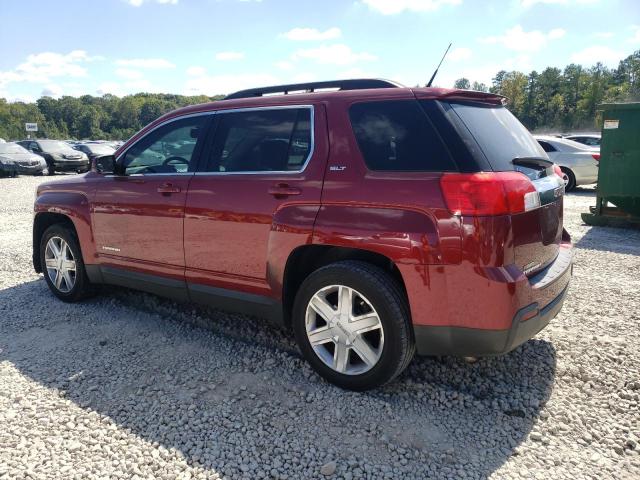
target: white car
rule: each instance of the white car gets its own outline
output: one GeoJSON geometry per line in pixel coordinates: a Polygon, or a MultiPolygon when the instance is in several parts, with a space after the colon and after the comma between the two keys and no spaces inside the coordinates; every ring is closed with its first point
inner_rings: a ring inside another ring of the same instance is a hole
{"type": "Polygon", "coordinates": [[[535,136],[536,139],[552,161],[560,166],[565,175],[565,188],[567,192],[579,185],[584,185],[596,183],[598,178],[598,164],[600,157],[600,152],[598,147],[590,147],[583,144],[562,138],[550,136],[535,136]]]}

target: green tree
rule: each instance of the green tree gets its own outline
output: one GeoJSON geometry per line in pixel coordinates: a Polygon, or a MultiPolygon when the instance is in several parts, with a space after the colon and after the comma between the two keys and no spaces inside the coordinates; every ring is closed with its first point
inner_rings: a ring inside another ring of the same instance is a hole
{"type": "Polygon", "coordinates": [[[464,78],[457,79],[454,83],[454,88],[458,89],[469,90],[471,85],[470,81],[466,78],[462,77],[464,78]]]}

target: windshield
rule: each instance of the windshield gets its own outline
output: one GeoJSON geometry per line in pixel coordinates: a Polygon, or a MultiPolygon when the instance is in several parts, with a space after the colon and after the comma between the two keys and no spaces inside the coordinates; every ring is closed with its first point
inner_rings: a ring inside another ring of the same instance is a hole
{"type": "Polygon", "coordinates": [[[89,144],[85,146],[93,153],[100,154],[110,154],[114,153],[114,149],[108,145],[104,144],[89,144]]]}
{"type": "Polygon", "coordinates": [[[570,139],[562,139],[563,141],[562,143],[568,147],[578,150],[590,151],[599,150],[599,146],[589,145],[584,144],[570,139]]]}
{"type": "Polygon", "coordinates": [[[21,146],[17,144],[9,143],[0,143],[0,154],[22,154],[29,153],[28,151],[21,146]]]}
{"type": "Polygon", "coordinates": [[[73,151],[73,149],[67,144],[65,142],[52,140],[39,140],[38,143],[43,150],[43,151],[52,152],[73,151]]]}
{"type": "Polygon", "coordinates": [[[547,155],[530,133],[506,107],[476,103],[460,103],[450,102],[451,106],[466,126],[480,147],[492,167],[496,171],[515,170],[512,160],[516,158],[539,157],[547,159],[547,155]]]}

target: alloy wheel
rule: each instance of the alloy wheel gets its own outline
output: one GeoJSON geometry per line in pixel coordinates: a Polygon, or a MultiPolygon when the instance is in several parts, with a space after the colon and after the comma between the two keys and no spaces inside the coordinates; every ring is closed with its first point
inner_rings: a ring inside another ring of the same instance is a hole
{"type": "Polygon", "coordinates": [[[331,285],[321,289],[312,296],[307,306],[305,322],[307,337],[314,352],[327,366],[339,373],[349,375],[357,375],[367,372],[377,364],[381,357],[384,344],[384,330],[379,315],[366,297],[354,289],[343,285],[331,285]]]}
{"type": "Polygon", "coordinates": [[[68,293],[73,289],[76,279],[76,261],[68,244],[65,240],[58,236],[53,236],[48,240],[45,250],[45,260],[47,275],[56,289],[63,293],[68,293]]]}

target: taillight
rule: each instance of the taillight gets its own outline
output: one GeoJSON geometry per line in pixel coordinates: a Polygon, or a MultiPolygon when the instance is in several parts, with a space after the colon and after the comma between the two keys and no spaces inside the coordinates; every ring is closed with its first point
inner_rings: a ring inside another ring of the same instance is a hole
{"type": "Polygon", "coordinates": [[[520,213],[534,209],[540,206],[540,197],[534,185],[524,174],[517,172],[482,172],[470,174],[447,173],[442,176],[440,181],[445,201],[449,210],[455,215],[486,216],[513,214],[520,213]]]}
{"type": "Polygon", "coordinates": [[[564,178],[564,174],[560,166],[556,164],[553,165],[553,170],[555,174],[562,178],[564,178]]]}
{"type": "Polygon", "coordinates": [[[595,160],[599,162],[600,160],[600,155],[599,153],[596,153],[592,154],[592,156],[595,160]]]}

